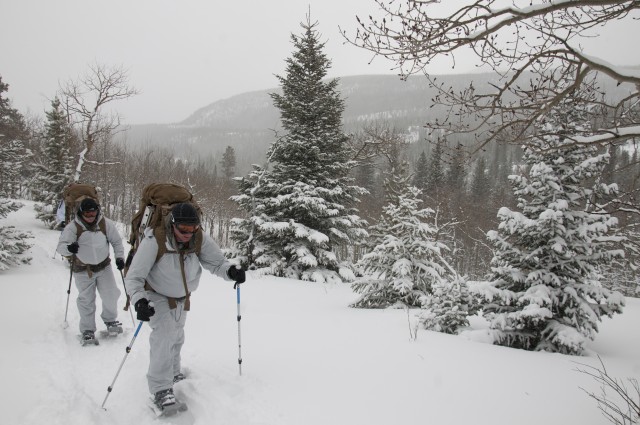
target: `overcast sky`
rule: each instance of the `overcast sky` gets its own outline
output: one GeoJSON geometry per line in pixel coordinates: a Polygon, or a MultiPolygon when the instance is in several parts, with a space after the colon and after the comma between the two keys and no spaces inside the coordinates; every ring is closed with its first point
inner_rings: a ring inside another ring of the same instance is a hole
{"type": "MultiPolygon", "coordinates": [[[[278,82],[273,74],[284,75],[285,61],[293,51],[290,33],[301,34],[300,23],[310,7],[312,20],[318,21],[323,40],[327,42],[325,52],[332,61],[331,77],[366,74],[395,74],[392,63],[377,57],[370,65],[371,53],[345,43],[337,26],[355,34],[356,15],[365,17],[378,11],[374,0],[68,0],[0,0],[0,77],[10,86],[7,95],[20,112],[44,115],[61,82],[76,78],[87,71],[91,62],[128,69],[131,85],[141,92],[133,98],[117,103],[116,107],[127,124],[180,122],[202,106],[240,93],[277,87],[278,82]]],[[[636,21],[613,29],[592,43],[590,52],[618,65],[640,65],[640,50],[636,46],[640,36],[640,23],[636,21]]],[[[435,73],[451,73],[450,65],[443,62],[430,70],[435,73]]],[[[457,72],[472,70],[470,63],[459,62],[457,72]]]]}

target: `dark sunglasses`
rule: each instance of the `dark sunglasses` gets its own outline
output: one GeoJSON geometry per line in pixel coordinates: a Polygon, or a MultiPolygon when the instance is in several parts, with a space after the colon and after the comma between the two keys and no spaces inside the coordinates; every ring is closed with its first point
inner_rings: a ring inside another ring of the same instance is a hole
{"type": "Polygon", "coordinates": [[[185,234],[190,234],[192,235],[196,233],[200,229],[200,225],[190,225],[178,224],[174,224],[174,227],[182,234],[187,235],[185,234]]]}

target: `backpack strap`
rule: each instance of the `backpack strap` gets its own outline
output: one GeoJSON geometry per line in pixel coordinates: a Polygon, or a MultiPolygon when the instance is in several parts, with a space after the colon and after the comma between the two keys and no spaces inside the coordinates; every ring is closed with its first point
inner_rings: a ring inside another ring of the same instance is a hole
{"type": "Polygon", "coordinates": [[[179,257],[182,279],[185,291],[186,297],[184,305],[184,310],[189,312],[190,308],[190,293],[188,290],[186,279],[186,275],[184,265],[184,258],[185,254],[184,252],[180,252],[180,259],[179,257]]]}
{"type": "MultiPolygon", "coordinates": [[[[156,262],[165,254],[178,254],[183,285],[185,290],[185,294],[184,311],[190,311],[190,293],[188,289],[184,264],[185,256],[189,254],[194,253],[199,256],[201,249],[203,238],[202,229],[199,229],[194,236],[195,237],[194,246],[192,249],[184,251],[178,251],[168,250],[166,247],[166,234],[164,226],[159,226],[155,228],[153,233],[158,245],[158,251],[156,257],[156,262]]],[[[167,297],[170,309],[175,309],[177,306],[177,300],[171,297],[167,297]]],[[[145,289],[153,291],[150,285],[145,281],[145,289]]]]}
{"type": "MultiPolygon", "coordinates": [[[[81,234],[87,230],[76,221],[74,219],[74,222],[76,226],[76,240],[78,240],[79,239],[81,234]]],[[[107,237],[107,243],[109,242],[108,240],[106,228],[106,224],[104,219],[103,219],[98,222],[98,227],[101,232],[107,237]]]]}
{"type": "MultiPolygon", "coordinates": [[[[109,254],[106,259],[100,263],[96,265],[88,265],[83,263],[75,256],[75,262],[72,266],[74,271],[78,272],[86,270],[90,279],[94,272],[97,272],[103,269],[110,264],[110,259],[109,254]]],[[[76,241],[80,239],[81,234],[87,230],[74,219],[74,223],[76,226],[76,241]]],[[[106,224],[103,218],[98,224],[100,230],[107,238],[106,228],[106,224]]],[[[107,239],[107,245],[109,242],[108,237],[107,239]]]]}

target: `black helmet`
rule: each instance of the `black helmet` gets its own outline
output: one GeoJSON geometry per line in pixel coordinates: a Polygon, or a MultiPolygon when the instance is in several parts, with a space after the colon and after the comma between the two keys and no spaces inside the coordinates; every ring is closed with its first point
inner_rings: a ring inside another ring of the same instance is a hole
{"type": "Polygon", "coordinates": [[[189,203],[179,203],[174,206],[171,211],[171,224],[181,224],[200,225],[200,219],[198,213],[193,205],[189,203]]]}
{"type": "Polygon", "coordinates": [[[81,213],[89,211],[99,211],[100,208],[99,205],[94,199],[90,198],[86,198],[81,201],[78,211],[80,213],[81,213]]]}

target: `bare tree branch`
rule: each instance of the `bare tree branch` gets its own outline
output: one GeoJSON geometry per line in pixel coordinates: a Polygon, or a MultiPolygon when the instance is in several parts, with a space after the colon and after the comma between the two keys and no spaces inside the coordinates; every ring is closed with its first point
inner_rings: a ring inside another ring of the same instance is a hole
{"type": "Polygon", "coordinates": [[[128,98],[137,94],[137,90],[129,86],[127,72],[119,67],[109,67],[97,63],[90,66],[88,73],[76,80],[70,80],[60,86],[60,95],[64,102],[72,124],[78,129],[83,148],[79,155],[79,159],[74,180],[79,182],[85,158],[91,151],[98,140],[110,140],[121,124],[120,116],[115,112],[108,113],[105,109],[110,103],[128,98]]]}
{"type": "Polygon", "coordinates": [[[640,0],[578,0],[557,2],[533,0],[527,5],[502,7],[497,0],[468,0],[451,12],[451,4],[437,0],[406,1],[392,0],[374,0],[382,12],[383,18],[358,19],[359,27],[354,37],[342,32],[347,41],[394,62],[402,77],[422,72],[438,93],[432,101],[448,113],[445,117],[425,125],[433,129],[446,129],[450,134],[463,133],[473,134],[477,142],[472,150],[476,151],[495,140],[508,140],[524,145],[533,133],[533,125],[570,93],[595,91],[604,78],[613,79],[619,86],[630,82],[627,94],[618,94],[618,100],[613,100],[610,93],[602,93],[601,99],[589,99],[609,120],[593,130],[594,138],[576,139],[576,143],[604,144],[621,142],[640,136],[640,122],[627,112],[638,109],[640,78],[639,70],[617,67],[589,54],[578,48],[580,41],[591,35],[586,32],[613,21],[628,18],[630,13],[640,9],[640,0]],[[487,66],[495,72],[497,80],[487,92],[479,93],[471,82],[466,90],[456,91],[439,83],[427,68],[436,58],[449,57],[455,66],[456,55],[471,50],[481,65],[487,66]]]}

